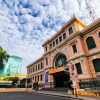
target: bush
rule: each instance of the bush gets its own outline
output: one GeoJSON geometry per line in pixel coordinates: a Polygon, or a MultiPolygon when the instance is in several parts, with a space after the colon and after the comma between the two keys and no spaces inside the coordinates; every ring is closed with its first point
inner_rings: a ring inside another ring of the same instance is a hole
{"type": "Polygon", "coordinates": [[[33,89],[38,90],[39,88],[38,82],[37,82],[33,84],[33,89]]]}
{"type": "Polygon", "coordinates": [[[70,80],[65,82],[64,81],[64,86],[65,86],[70,89],[72,89],[72,85],[71,87],[72,83],[72,81],[70,80]]]}

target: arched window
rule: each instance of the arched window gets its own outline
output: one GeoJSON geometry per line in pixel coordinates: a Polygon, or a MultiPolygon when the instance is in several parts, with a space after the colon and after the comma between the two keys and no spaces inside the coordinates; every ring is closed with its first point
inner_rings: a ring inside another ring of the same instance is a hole
{"type": "Polygon", "coordinates": [[[55,67],[59,67],[64,66],[67,64],[67,59],[65,55],[60,55],[56,58],[55,63],[55,67]]]}
{"type": "Polygon", "coordinates": [[[96,47],[95,41],[94,41],[93,37],[88,37],[86,40],[86,41],[88,48],[88,49],[92,49],[96,47]]]}
{"type": "Polygon", "coordinates": [[[93,62],[94,68],[96,72],[100,72],[100,58],[96,59],[95,59],[91,62],[93,62]]]}

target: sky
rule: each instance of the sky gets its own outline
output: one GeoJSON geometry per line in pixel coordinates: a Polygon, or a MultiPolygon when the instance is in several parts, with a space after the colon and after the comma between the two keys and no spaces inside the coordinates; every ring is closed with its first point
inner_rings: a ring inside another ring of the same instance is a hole
{"type": "MultiPolygon", "coordinates": [[[[20,57],[23,59],[22,64],[22,68],[21,72],[24,73],[26,73],[26,66],[28,65],[40,57],[43,53],[43,49],[42,44],[59,30],[62,26],[63,25],[75,14],[78,17],[84,22],[88,25],[91,23],[90,17],[88,13],[87,6],[86,8],[85,0],[0,0],[0,46],[1,46],[11,55],[15,55],[20,57]]],[[[87,0],[94,10],[95,12],[96,18],[100,18],[100,0],[87,0]]]]}

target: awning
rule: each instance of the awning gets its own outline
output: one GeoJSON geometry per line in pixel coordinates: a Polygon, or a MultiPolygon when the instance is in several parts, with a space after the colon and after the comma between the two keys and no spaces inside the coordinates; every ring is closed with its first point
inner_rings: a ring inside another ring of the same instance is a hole
{"type": "Polygon", "coordinates": [[[52,74],[63,71],[64,69],[64,67],[61,67],[57,68],[51,68],[48,73],[48,74],[52,74]]]}

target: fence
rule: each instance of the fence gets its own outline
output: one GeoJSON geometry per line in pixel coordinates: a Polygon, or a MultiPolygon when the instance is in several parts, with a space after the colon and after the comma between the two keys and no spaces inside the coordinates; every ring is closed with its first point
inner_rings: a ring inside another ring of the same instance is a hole
{"type": "Polygon", "coordinates": [[[100,90],[100,80],[93,80],[89,81],[79,82],[79,85],[81,89],[91,89],[95,90],[96,89],[100,90]]]}

